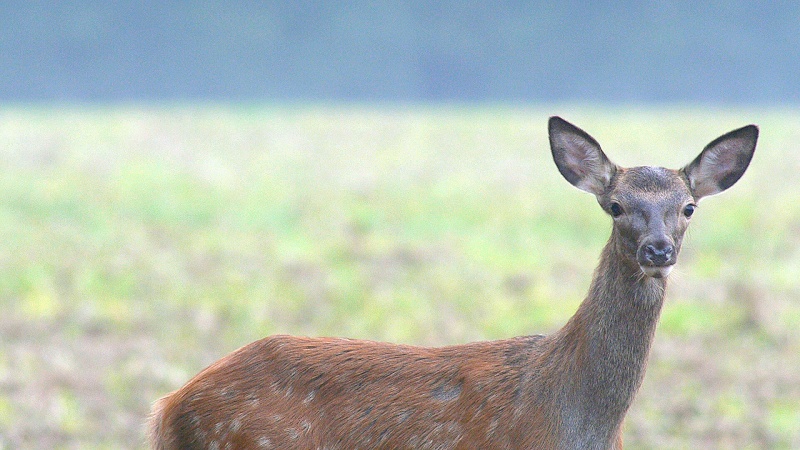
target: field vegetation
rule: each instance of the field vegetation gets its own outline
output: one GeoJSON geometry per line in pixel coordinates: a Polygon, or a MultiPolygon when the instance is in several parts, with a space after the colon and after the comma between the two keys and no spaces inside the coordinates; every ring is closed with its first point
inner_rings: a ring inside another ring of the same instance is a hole
{"type": "Polygon", "coordinates": [[[761,137],[751,168],[732,190],[701,202],[670,285],[644,384],[625,422],[626,446],[633,449],[730,448],[800,449],[800,114],[794,110],[754,109],[546,107],[228,107],[209,105],[176,107],[6,107],[0,111],[0,383],[0,448],[144,448],[144,423],[151,403],[227,352],[268,334],[332,335],[434,346],[554,331],[568,319],[582,299],[611,224],[593,198],[563,181],[550,157],[546,133],[547,115],[559,114],[590,132],[617,164],[677,167],[689,162],[715,136],[752,122],[761,126],[761,137]]]}

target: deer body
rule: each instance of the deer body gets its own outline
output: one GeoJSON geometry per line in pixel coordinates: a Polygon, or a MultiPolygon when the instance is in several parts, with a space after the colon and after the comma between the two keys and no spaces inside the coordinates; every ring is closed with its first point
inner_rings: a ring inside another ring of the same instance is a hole
{"type": "Polygon", "coordinates": [[[182,388],[157,402],[150,425],[151,445],[157,449],[197,448],[400,449],[599,449],[622,448],[621,424],[644,376],[646,361],[664,299],[667,277],[676,260],[689,219],[699,198],[725,190],[743,175],[756,145],[757,130],[753,125],[728,133],[708,145],[696,160],[681,170],[646,167],[626,169],[611,163],[591,136],[559,118],[550,118],[550,144],[556,164],[568,182],[595,195],[601,206],[615,219],[612,234],[601,255],[587,297],[564,327],[550,336],[534,336],[433,348],[344,339],[272,336],[247,345],[209,366],[182,388]]]}

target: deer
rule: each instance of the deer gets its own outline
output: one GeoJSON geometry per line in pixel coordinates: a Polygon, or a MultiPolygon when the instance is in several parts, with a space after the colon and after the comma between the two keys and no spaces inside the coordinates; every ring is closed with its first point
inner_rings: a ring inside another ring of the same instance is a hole
{"type": "Polygon", "coordinates": [[[622,449],[622,422],[643,380],[649,353],[665,297],[667,278],[676,263],[687,227],[701,199],[727,190],[742,177],[754,154],[759,130],[754,124],[739,128],[712,140],[691,163],[678,170],[649,166],[625,168],[612,163],[592,136],[556,115],[548,123],[550,149],[558,171],[571,185],[594,195],[601,208],[612,218],[611,234],[600,255],[586,297],[563,327],[548,335],[536,335],[439,347],[423,347],[341,338],[319,338],[272,335],[244,346],[207,367],[176,391],[155,402],[148,424],[150,445],[155,449],[312,449],[317,450],[398,449],[622,449]]]}

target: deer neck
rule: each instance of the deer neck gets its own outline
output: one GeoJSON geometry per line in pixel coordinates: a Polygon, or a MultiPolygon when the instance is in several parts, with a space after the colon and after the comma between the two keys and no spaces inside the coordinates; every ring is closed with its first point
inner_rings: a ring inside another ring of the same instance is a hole
{"type": "Polygon", "coordinates": [[[576,313],[561,330],[554,334],[552,354],[569,366],[563,368],[575,375],[562,393],[562,424],[579,440],[588,439],[594,442],[613,439],[618,433],[623,419],[643,379],[647,358],[663,302],[666,283],[664,279],[657,279],[644,276],[638,266],[627,261],[620,253],[620,244],[613,234],[602,253],[587,296],[576,313]]]}

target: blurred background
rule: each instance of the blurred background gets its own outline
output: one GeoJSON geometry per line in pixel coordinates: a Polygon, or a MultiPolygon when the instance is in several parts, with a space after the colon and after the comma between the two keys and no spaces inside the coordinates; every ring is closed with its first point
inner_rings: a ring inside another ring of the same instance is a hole
{"type": "Polygon", "coordinates": [[[551,160],[546,135],[546,118],[558,114],[590,132],[618,164],[681,167],[717,136],[751,122],[762,131],[753,163],[741,181],[722,195],[702,201],[685,241],[678,269],[673,274],[644,383],[625,422],[625,448],[800,448],[800,54],[800,5],[795,2],[433,2],[128,2],[29,1],[0,3],[0,308],[0,448],[144,448],[144,421],[154,400],[179,387],[205,366],[238,347],[269,334],[333,335],[425,345],[443,345],[555,331],[571,316],[583,298],[611,224],[594,199],[564,182],[551,160]]]}
{"type": "Polygon", "coordinates": [[[477,1],[339,2],[301,1],[167,3],[147,0],[135,2],[64,1],[3,2],[0,9],[3,19],[0,29],[0,99],[11,101],[107,102],[126,101],[265,101],[516,102],[569,101],[614,103],[667,102],[790,104],[800,101],[799,7],[794,1],[758,2],[744,1],[604,2],[477,1]]]}

